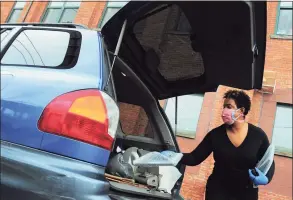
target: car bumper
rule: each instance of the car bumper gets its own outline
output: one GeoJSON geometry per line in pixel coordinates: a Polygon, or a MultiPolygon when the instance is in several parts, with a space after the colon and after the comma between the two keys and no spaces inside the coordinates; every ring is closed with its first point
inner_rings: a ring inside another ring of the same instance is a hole
{"type": "Polygon", "coordinates": [[[65,157],[14,144],[9,142],[1,141],[1,199],[6,200],[17,200],[21,199],[30,200],[111,200],[108,195],[109,191],[109,184],[104,177],[105,168],[65,157]]]}

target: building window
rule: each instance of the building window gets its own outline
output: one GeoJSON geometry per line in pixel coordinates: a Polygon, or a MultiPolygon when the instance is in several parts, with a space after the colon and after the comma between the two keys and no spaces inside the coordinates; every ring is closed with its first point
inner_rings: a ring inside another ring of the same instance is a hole
{"type": "Polygon", "coordinates": [[[80,6],[81,1],[53,1],[51,2],[50,2],[42,19],[42,22],[49,23],[73,23],[74,20],[76,16],[78,10],[80,6]]]}
{"type": "MultiPolygon", "coordinates": [[[[183,96],[179,96],[177,102],[177,136],[179,136],[191,138],[195,138],[196,131],[197,127],[197,125],[200,115],[203,101],[204,97],[203,95],[187,95],[183,96]]],[[[175,98],[172,98],[168,99],[164,107],[165,107],[165,112],[174,131],[175,131],[175,98]]]]}
{"type": "Polygon", "coordinates": [[[115,15],[122,7],[128,3],[128,1],[119,1],[113,2],[115,1],[109,1],[106,6],[104,10],[103,15],[99,24],[99,27],[103,27],[111,17],[115,15]]]}
{"type": "Polygon", "coordinates": [[[277,107],[276,115],[274,124],[273,133],[272,143],[275,145],[275,154],[280,155],[291,157],[292,157],[292,105],[284,104],[278,104],[277,107]]]}
{"type": "Polygon", "coordinates": [[[9,17],[8,18],[7,23],[16,23],[18,20],[22,11],[23,11],[23,9],[26,3],[26,1],[17,1],[14,6],[11,12],[9,17]]]}
{"type": "Polygon", "coordinates": [[[279,3],[278,13],[277,17],[276,30],[276,34],[281,35],[292,35],[292,2],[285,2],[283,1],[279,3]]]}

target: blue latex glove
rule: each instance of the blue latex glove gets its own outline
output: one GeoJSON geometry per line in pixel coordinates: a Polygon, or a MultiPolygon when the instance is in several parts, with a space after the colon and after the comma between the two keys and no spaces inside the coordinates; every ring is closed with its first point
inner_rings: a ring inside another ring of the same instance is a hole
{"type": "Polygon", "coordinates": [[[256,176],[253,174],[251,169],[249,169],[249,176],[252,181],[254,184],[254,185],[258,186],[259,185],[264,185],[268,184],[269,180],[268,182],[268,179],[264,173],[262,172],[257,168],[255,168],[255,169],[258,174],[258,176],[256,176]]]}

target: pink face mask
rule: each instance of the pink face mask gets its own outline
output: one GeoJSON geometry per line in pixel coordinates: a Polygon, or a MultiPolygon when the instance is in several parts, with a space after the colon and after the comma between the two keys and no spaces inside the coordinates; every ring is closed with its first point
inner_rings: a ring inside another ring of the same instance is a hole
{"type": "Polygon", "coordinates": [[[244,116],[242,114],[240,115],[236,118],[235,117],[235,112],[240,109],[234,110],[235,109],[224,108],[222,112],[222,119],[225,124],[232,125],[240,116],[244,116]]]}

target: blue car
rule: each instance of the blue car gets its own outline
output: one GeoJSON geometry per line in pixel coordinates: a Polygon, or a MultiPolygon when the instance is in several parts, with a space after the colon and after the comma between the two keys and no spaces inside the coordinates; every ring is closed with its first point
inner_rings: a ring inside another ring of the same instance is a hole
{"type": "MultiPolygon", "coordinates": [[[[161,151],[165,150],[180,151],[170,124],[159,103],[160,100],[182,95],[215,91],[220,84],[245,89],[261,89],[264,66],[266,43],[266,2],[201,2],[197,1],[181,2],[131,1],[110,19],[101,31],[91,30],[83,26],[74,24],[41,24],[35,23],[1,24],[1,200],[103,200],[114,199],[119,200],[178,199],[183,176],[179,179],[170,193],[107,180],[105,176],[109,159],[116,153],[117,147],[124,149],[135,147],[149,151],[161,151]],[[185,25],[179,21],[178,25],[186,26],[187,32],[179,32],[173,25],[175,15],[182,15],[189,24],[185,25]]],[[[185,167],[178,164],[178,169],[183,175],[185,167]]]]}

